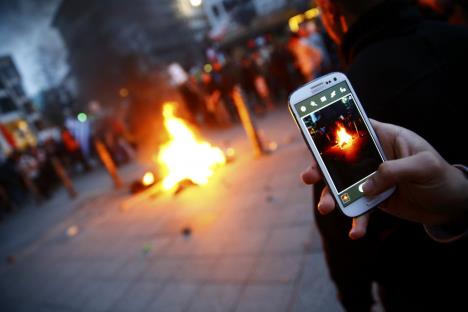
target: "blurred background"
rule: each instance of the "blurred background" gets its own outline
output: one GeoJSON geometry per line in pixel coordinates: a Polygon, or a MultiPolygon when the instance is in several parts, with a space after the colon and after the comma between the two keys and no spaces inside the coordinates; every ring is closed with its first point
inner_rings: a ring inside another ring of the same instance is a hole
{"type": "Polygon", "coordinates": [[[287,109],[287,96],[302,84],[318,76],[339,68],[335,47],[324,31],[318,10],[311,0],[100,0],[37,0],[0,1],[0,304],[2,311],[341,311],[327,271],[319,235],[313,221],[311,189],[302,184],[299,175],[309,162],[309,154],[287,109]]]}
{"type": "Polygon", "coordinates": [[[311,1],[238,1],[234,0],[216,1],[183,0],[179,1],[140,1],[136,4],[125,1],[47,1],[39,3],[31,1],[1,2],[2,42],[1,52],[2,92],[2,129],[1,150],[3,156],[16,148],[24,150],[26,146],[41,144],[51,136],[57,139],[59,128],[65,125],[80,142],[86,157],[93,157],[89,142],[104,118],[121,120],[131,133],[135,142],[146,146],[147,133],[152,133],[151,141],[159,139],[154,137],[153,124],[160,120],[162,102],[176,99],[194,122],[212,126],[221,124],[205,101],[214,92],[219,91],[232,120],[235,116],[231,103],[225,97],[232,85],[239,84],[248,95],[256,98],[248,104],[258,113],[269,103],[276,99],[286,99],[287,93],[296,87],[303,77],[297,68],[307,67],[305,75],[315,75],[329,69],[329,55],[322,56],[326,66],[322,68],[317,64],[299,64],[309,51],[293,47],[296,34],[324,54],[327,40],[315,39],[313,33],[323,31],[313,23],[319,12],[311,8],[311,1]],[[167,70],[172,63],[174,70],[167,70]]]}

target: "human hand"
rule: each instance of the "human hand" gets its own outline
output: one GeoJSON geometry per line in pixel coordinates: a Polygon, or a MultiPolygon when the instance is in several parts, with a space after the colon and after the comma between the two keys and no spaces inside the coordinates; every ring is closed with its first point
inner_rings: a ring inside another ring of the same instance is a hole
{"type": "MultiPolygon", "coordinates": [[[[389,160],[381,164],[376,172],[363,186],[364,194],[370,196],[378,194],[393,186],[397,186],[395,193],[378,207],[391,214],[401,218],[425,224],[432,225],[450,224],[458,221],[460,217],[466,217],[468,206],[468,181],[461,171],[447,163],[430,144],[414,132],[401,127],[372,120],[372,124],[378,136],[386,155],[389,160]]],[[[349,235],[353,240],[365,235],[369,214],[353,219],[353,225],[349,235]]],[[[331,212],[335,206],[333,199],[327,187],[323,191],[318,206],[319,212],[323,214],[331,212]]],[[[321,180],[321,173],[314,159],[310,168],[301,175],[306,184],[313,184],[321,180]]]]}

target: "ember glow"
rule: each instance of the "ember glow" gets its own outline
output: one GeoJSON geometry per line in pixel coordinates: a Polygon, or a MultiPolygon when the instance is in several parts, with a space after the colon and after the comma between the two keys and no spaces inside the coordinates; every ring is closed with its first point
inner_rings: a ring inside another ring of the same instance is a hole
{"type": "Polygon", "coordinates": [[[154,176],[152,172],[146,172],[143,177],[142,179],[142,183],[144,186],[148,186],[152,185],[155,181],[155,180],[154,176]]]}
{"type": "Polygon", "coordinates": [[[163,189],[170,190],[183,180],[189,180],[196,184],[206,184],[214,169],[218,166],[225,164],[226,160],[224,153],[218,148],[212,146],[207,142],[199,140],[183,119],[179,118],[174,114],[175,108],[175,103],[165,103],[163,109],[164,125],[171,139],[161,147],[157,160],[165,171],[165,177],[162,182],[163,189]]]}
{"type": "Polygon", "coordinates": [[[342,149],[346,147],[352,143],[352,137],[346,130],[342,125],[338,125],[338,128],[336,132],[337,145],[342,149]]]}

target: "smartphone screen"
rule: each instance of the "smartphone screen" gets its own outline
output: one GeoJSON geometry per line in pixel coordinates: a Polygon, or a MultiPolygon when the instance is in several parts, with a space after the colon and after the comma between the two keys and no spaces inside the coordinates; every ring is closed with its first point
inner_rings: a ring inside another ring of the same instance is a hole
{"type": "Polygon", "coordinates": [[[335,189],[343,206],[347,206],[363,196],[362,185],[377,169],[383,158],[364,120],[362,113],[358,107],[347,83],[341,82],[312,96],[307,99],[296,104],[295,107],[300,117],[300,121],[307,127],[308,132],[319,152],[333,183],[329,186],[335,189]]]}

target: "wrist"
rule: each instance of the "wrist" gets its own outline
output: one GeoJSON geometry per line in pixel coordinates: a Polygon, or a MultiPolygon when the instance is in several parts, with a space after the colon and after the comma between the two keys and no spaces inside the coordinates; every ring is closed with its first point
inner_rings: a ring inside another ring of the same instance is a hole
{"type": "Polygon", "coordinates": [[[453,189],[454,189],[453,193],[447,193],[449,194],[453,194],[453,206],[454,217],[460,220],[460,218],[468,222],[468,169],[466,166],[458,165],[454,165],[450,167],[454,173],[452,181],[453,189]]]}
{"type": "Polygon", "coordinates": [[[458,165],[453,165],[448,171],[448,178],[451,183],[452,188],[448,189],[447,194],[454,195],[450,197],[454,200],[447,206],[448,222],[438,225],[423,225],[428,235],[437,242],[446,243],[456,241],[468,237],[468,169],[466,166],[458,165]]]}
{"type": "Polygon", "coordinates": [[[439,221],[434,223],[433,225],[445,227],[451,227],[455,229],[460,229],[464,227],[468,227],[468,177],[465,172],[466,167],[447,165],[446,174],[445,178],[446,182],[445,194],[444,198],[439,204],[439,221]]]}

